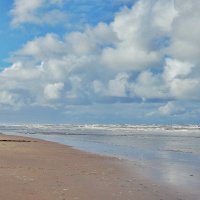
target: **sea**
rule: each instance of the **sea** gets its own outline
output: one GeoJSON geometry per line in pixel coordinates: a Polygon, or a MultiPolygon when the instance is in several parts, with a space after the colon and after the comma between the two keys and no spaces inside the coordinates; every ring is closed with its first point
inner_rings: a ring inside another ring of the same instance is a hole
{"type": "Polygon", "coordinates": [[[94,124],[90,125],[86,124],[82,125],[64,124],[55,125],[49,124],[10,125],[6,124],[2,124],[0,127],[0,132],[6,134],[13,135],[26,136],[64,144],[80,150],[92,153],[109,156],[116,157],[123,160],[135,161],[145,166],[142,169],[147,178],[153,179],[155,181],[164,183],[168,185],[182,189],[186,189],[190,192],[200,197],[200,126],[196,125],[125,125],[110,125],[94,124]]]}

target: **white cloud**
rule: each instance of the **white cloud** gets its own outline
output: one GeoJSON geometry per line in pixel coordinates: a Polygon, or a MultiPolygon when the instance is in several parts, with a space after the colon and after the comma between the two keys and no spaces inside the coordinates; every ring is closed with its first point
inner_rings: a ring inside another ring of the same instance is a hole
{"type": "Polygon", "coordinates": [[[26,69],[24,66],[22,62],[18,62],[16,63],[15,63],[9,68],[4,69],[1,73],[0,76],[0,78],[4,78],[8,80],[18,81],[22,81],[31,80],[39,78],[42,72],[42,68],[39,66],[35,66],[35,68],[30,67],[26,66],[26,69]]]}
{"type": "Polygon", "coordinates": [[[172,114],[175,110],[176,107],[175,107],[174,103],[170,102],[169,102],[165,105],[160,107],[158,111],[159,111],[160,114],[164,115],[168,115],[172,114]]]}
{"type": "Polygon", "coordinates": [[[173,20],[177,17],[178,13],[174,6],[174,0],[159,0],[157,1],[156,1],[152,9],[153,9],[153,24],[161,29],[162,31],[167,32],[171,31],[172,27],[173,20]]]}
{"type": "Polygon", "coordinates": [[[150,67],[158,61],[158,57],[156,53],[152,52],[148,53],[144,51],[132,47],[128,48],[127,47],[123,48],[116,48],[118,49],[108,48],[103,51],[103,53],[102,60],[104,64],[119,71],[133,71],[139,70],[150,67]]]}
{"type": "Polygon", "coordinates": [[[65,40],[69,53],[74,54],[78,56],[84,55],[97,54],[101,53],[102,48],[103,48],[116,42],[117,42],[117,38],[110,26],[104,23],[100,23],[95,27],[90,27],[88,26],[84,32],[73,32],[65,36],[65,40]]]}
{"type": "Polygon", "coordinates": [[[182,62],[178,60],[172,59],[166,59],[166,64],[164,68],[165,69],[164,74],[164,78],[168,81],[170,81],[176,78],[183,78],[188,76],[192,71],[192,69],[194,66],[193,64],[186,62],[182,62]]]}
{"type": "Polygon", "coordinates": [[[63,89],[64,85],[63,83],[54,83],[52,84],[47,84],[44,89],[44,95],[46,99],[50,100],[54,100],[59,98],[60,96],[61,90],[63,89]]]}
{"type": "Polygon", "coordinates": [[[125,73],[121,73],[117,74],[117,75],[114,80],[110,80],[108,84],[108,95],[121,97],[125,97],[127,96],[127,92],[128,80],[129,76],[125,73]]]}
{"type": "Polygon", "coordinates": [[[166,66],[165,64],[163,76],[166,81],[166,85],[168,85],[169,89],[169,91],[173,97],[177,98],[178,99],[199,99],[200,95],[199,94],[200,81],[199,77],[196,77],[195,73],[198,73],[194,65],[188,62],[182,62],[178,60],[172,59],[167,59],[166,62],[166,66]]]}
{"type": "Polygon", "coordinates": [[[65,48],[64,44],[59,38],[56,34],[51,34],[49,33],[43,37],[39,37],[33,40],[28,42],[19,50],[13,55],[13,57],[17,57],[17,59],[30,59],[38,61],[44,61],[49,59],[53,59],[55,57],[57,58],[59,54],[64,54],[65,48]]]}
{"type": "Polygon", "coordinates": [[[155,49],[156,41],[160,39],[162,41],[164,37],[168,37],[169,33],[172,28],[173,21],[177,15],[177,11],[175,10],[173,0],[166,0],[168,1],[159,0],[155,1],[139,0],[131,9],[125,8],[120,12],[116,16],[111,26],[116,35],[120,42],[115,43],[113,47],[106,48],[103,52],[103,63],[107,65],[120,71],[124,71],[141,70],[145,68],[150,68],[157,65],[160,61],[162,52],[155,49]]]}
{"type": "Polygon", "coordinates": [[[73,100],[76,100],[78,97],[79,99],[81,89],[82,87],[82,81],[81,77],[80,77],[77,75],[73,76],[72,75],[69,79],[70,84],[71,86],[70,90],[66,93],[66,97],[71,100],[75,99],[73,100]]]}
{"type": "Polygon", "coordinates": [[[13,107],[16,107],[16,102],[15,98],[13,94],[6,91],[0,91],[0,104],[3,105],[1,104],[5,105],[9,105],[13,107]]]}
{"type": "Polygon", "coordinates": [[[198,79],[194,79],[188,78],[186,79],[175,79],[171,82],[170,89],[171,94],[177,99],[182,99],[189,100],[193,99],[194,100],[199,100],[200,96],[199,90],[200,86],[200,80],[198,79]]]}
{"type": "Polygon", "coordinates": [[[62,1],[60,0],[33,0],[29,1],[25,0],[15,0],[14,3],[13,7],[11,11],[12,21],[12,25],[14,26],[18,26],[24,23],[46,24],[48,24],[53,25],[59,23],[60,23],[67,19],[67,15],[60,10],[58,9],[54,9],[50,8],[51,5],[58,6],[62,5],[62,1]]]}
{"type": "Polygon", "coordinates": [[[105,88],[102,82],[98,80],[94,80],[93,83],[92,87],[93,87],[94,92],[97,94],[104,94],[105,92],[105,88]]]}
{"type": "Polygon", "coordinates": [[[185,109],[180,107],[180,106],[177,105],[173,102],[168,102],[168,103],[160,107],[159,108],[157,113],[161,115],[177,115],[182,113],[185,112],[185,109]]]}
{"type": "Polygon", "coordinates": [[[146,15],[149,13],[145,12],[148,10],[149,4],[143,1],[139,1],[132,9],[124,8],[121,12],[117,14],[114,20],[111,24],[111,27],[116,34],[117,38],[118,38],[119,42],[114,43],[113,47],[109,47],[104,49],[102,53],[102,60],[104,64],[109,66],[120,71],[131,70],[139,70],[143,68],[151,66],[157,62],[159,58],[156,52],[152,51],[148,48],[148,38],[144,37],[143,33],[144,19],[149,16],[146,15]]]}
{"type": "Polygon", "coordinates": [[[128,74],[124,73],[118,73],[114,79],[108,81],[108,83],[103,83],[97,80],[96,79],[93,83],[94,92],[101,95],[106,96],[121,97],[125,97],[129,96],[127,94],[129,85],[128,81],[129,77],[128,74]]]}
{"type": "MultiPolygon", "coordinates": [[[[200,42],[199,38],[200,32],[198,19],[200,18],[199,9],[199,2],[195,0],[188,1],[183,5],[179,2],[175,0],[140,0],[131,8],[124,8],[116,14],[112,22],[108,24],[101,22],[94,27],[88,26],[82,32],[74,31],[76,32],[67,33],[62,37],[52,33],[49,33],[44,36],[36,38],[28,42],[20,49],[13,54],[12,59],[13,63],[11,67],[6,69],[0,73],[0,91],[2,91],[2,105],[6,100],[11,105],[17,102],[20,105],[56,105],[59,101],[59,105],[74,104],[90,104],[103,101],[103,103],[111,102],[115,102],[114,98],[135,98],[145,100],[142,102],[160,101],[165,103],[165,105],[157,108],[162,115],[173,113],[172,110],[177,107],[175,102],[181,100],[187,101],[194,100],[200,100],[200,61],[199,57],[200,53],[200,42]],[[167,103],[168,99],[173,99],[173,103],[167,103]]],[[[16,0],[12,13],[14,17],[13,22],[16,26],[22,23],[31,22],[38,23],[40,14],[39,10],[45,5],[46,0],[34,0],[28,3],[28,1],[16,0]]],[[[52,17],[50,13],[55,11],[47,9],[44,14],[48,17],[44,20],[49,22],[52,17]]],[[[61,7],[63,2],[54,0],[50,2],[56,4],[61,7]]]]}
{"type": "Polygon", "coordinates": [[[173,28],[171,32],[172,38],[172,44],[169,49],[170,49],[170,53],[176,58],[184,61],[193,62],[200,62],[200,59],[198,55],[200,54],[200,47],[199,49],[200,41],[199,37],[200,33],[200,27],[199,16],[200,2],[196,0],[187,1],[183,4],[180,0],[176,0],[175,2],[176,8],[177,9],[179,14],[178,15],[173,24],[173,28]]]}
{"type": "Polygon", "coordinates": [[[143,71],[138,77],[136,81],[137,82],[132,83],[131,86],[131,91],[133,95],[136,95],[140,97],[144,100],[149,99],[162,99],[169,98],[168,89],[164,83],[164,82],[160,76],[158,75],[154,75],[152,72],[148,71],[143,71]]]}

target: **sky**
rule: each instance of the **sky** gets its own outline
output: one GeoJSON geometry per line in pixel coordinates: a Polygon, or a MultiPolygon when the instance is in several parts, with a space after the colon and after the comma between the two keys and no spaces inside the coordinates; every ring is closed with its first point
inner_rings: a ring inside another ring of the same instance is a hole
{"type": "Polygon", "coordinates": [[[74,0],[0,0],[0,123],[65,123],[144,124],[199,124],[200,120],[200,6],[200,0],[74,0]]]}

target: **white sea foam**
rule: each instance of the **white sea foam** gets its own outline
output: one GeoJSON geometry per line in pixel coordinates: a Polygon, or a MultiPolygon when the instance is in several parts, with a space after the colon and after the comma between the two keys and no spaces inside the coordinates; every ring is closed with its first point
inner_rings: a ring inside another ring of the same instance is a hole
{"type": "Polygon", "coordinates": [[[3,132],[10,132],[30,134],[38,134],[36,133],[45,134],[50,134],[81,135],[87,135],[91,134],[104,135],[117,135],[115,136],[122,135],[148,134],[159,135],[166,135],[196,137],[200,137],[200,126],[196,125],[110,125],[94,124],[90,125],[86,124],[84,125],[62,124],[58,125],[44,124],[27,124],[23,125],[0,125],[0,131],[3,132]]]}

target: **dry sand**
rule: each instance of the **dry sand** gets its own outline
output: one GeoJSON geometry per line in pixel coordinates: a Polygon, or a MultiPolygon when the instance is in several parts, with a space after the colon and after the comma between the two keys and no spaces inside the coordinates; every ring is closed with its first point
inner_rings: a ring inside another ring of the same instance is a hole
{"type": "Polygon", "coordinates": [[[50,142],[34,139],[11,136],[0,135],[0,200],[129,200],[172,200],[191,199],[191,198],[172,190],[146,180],[137,173],[137,169],[140,165],[127,163],[126,161],[115,158],[105,157],[82,152],[66,146],[50,142]]]}

